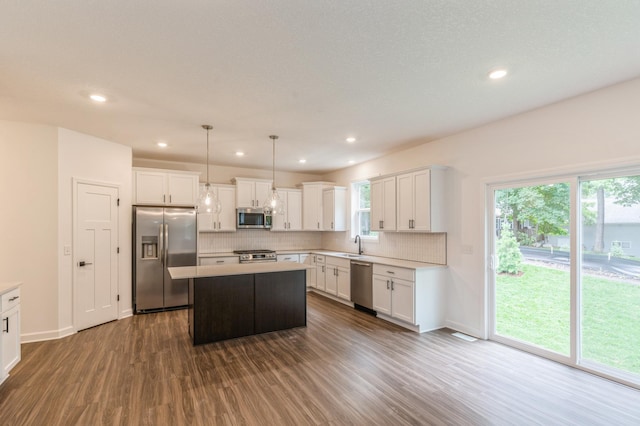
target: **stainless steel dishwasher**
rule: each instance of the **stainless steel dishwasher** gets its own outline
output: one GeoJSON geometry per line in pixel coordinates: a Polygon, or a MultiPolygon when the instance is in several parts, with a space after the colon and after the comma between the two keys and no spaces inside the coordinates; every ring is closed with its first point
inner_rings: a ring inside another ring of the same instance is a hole
{"type": "Polygon", "coordinates": [[[372,263],[360,261],[352,260],[350,264],[351,292],[351,300],[354,304],[354,308],[374,314],[373,305],[372,274],[372,263]]]}

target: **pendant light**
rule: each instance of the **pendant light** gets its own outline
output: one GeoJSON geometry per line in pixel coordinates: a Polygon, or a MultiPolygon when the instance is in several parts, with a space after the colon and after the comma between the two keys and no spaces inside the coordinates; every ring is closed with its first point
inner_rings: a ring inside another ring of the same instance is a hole
{"type": "Polygon", "coordinates": [[[199,196],[199,211],[203,213],[209,213],[216,214],[220,213],[222,207],[219,199],[211,186],[209,179],[209,132],[213,127],[210,125],[202,125],[202,128],[207,131],[207,178],[206,183],[202,189],[199,196]]]}
{"type": "Polygon", "coordinates": [[[272,151],[273,155],[272,170],[272,186],[271,191],[269,195],[265,201],[263,205],[264,210],[271,213],[273,215],[284,215],[284,204],[276,190],[275,183],[275,142],[278,137],[279,136],[273,135],[268,136],[272,141],[272,151]]]}

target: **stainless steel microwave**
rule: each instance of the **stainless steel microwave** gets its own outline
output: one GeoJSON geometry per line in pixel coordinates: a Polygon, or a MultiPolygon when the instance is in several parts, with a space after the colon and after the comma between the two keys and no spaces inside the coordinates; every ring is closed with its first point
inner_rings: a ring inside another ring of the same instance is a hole
{"type": "Polygon", "coordinates": [[[239,229],[270,229],[272,225],[272,217],[270,213],[261,208],[237,208],[237,215],[236,213],[237,220],[236,227],[239,229]]]}

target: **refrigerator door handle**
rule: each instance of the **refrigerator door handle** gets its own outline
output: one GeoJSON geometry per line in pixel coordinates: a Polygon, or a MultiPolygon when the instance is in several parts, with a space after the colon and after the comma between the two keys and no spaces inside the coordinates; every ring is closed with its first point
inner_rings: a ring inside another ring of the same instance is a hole
{"type": "Polygon", "coordinates": [[[164,243],[165,247],[164,254],[164,264],[168,266],[168,261],[167,256],[168,258],[169,242],[169,228],[168,224],[164,224],[165,230],[165,239],[164,243]]]}
{"type": "Polygon", "coordinates": [[[159,242],[160,246],[158,256],[160,259],[162,265],[164,265],[164,247],[163,228],[163,224],[159,224],[159,242]]]}

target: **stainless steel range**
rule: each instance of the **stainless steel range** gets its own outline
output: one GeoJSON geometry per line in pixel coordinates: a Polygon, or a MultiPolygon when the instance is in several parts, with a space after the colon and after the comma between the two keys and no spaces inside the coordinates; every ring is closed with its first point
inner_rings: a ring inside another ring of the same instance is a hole
{"type": "Polygon", "coordinates": [[[235,250],[234,253],[240,255],[239,258],[240,263],[268,262],[276,262],[277,258],[276,254],[274,250],[235,250]]]}

